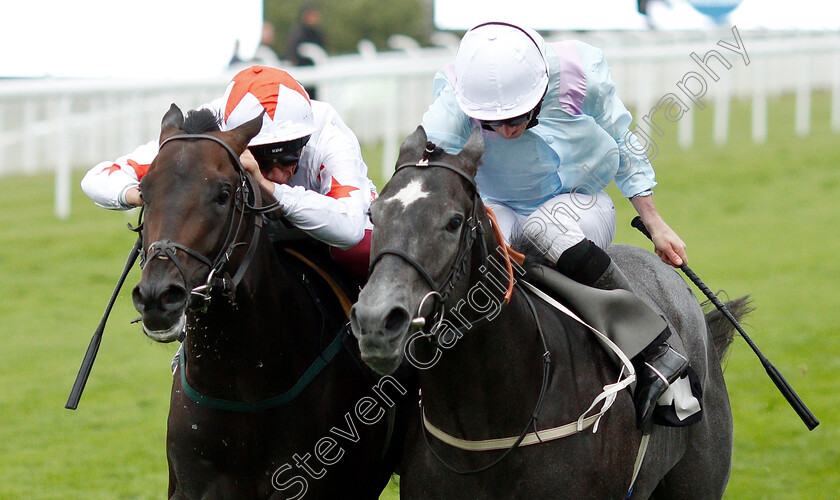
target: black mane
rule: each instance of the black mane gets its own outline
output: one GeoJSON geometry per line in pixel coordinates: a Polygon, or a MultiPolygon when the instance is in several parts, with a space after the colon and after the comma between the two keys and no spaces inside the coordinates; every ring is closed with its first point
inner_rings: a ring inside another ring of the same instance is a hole
{"type": "Polygon", "coordinates": [[[220,131],[221,118],[213,110],[206,108],[190,110],[187,114],[183,125],[180,129],[190,134],[200,134],[209,132],[220,131]]]}
{"type": "Polygon", "coordinates": [[[521,253],[525,256],[525,263],[526,267],[532,265],[538,265],[551,266],[554,264],[547,259],[544,254],[529,238],[522,234],[513,237],[510,246],[515,250],[521,253]]]}

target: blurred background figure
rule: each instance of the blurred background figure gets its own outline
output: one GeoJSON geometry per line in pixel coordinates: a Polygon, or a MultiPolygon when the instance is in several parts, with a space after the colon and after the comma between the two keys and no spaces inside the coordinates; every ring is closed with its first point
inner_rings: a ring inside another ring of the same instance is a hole
{"type": "Polygon", "coordinates": [[[240,50],[240,41],[241,40],[237,39],[234,44],[233,54],[231,58],[229,63],[229,67],[236,67],[244,62],[241,58],[239,54],[240,50]]]}
{"type": "Polygon", "coordinates": [[[323,33],[319,26],[321,21],[321,15],[320,10],[316,4],[309,2],[305,2],[301,7],[299,19],[299,24],[292,29],[287,40],[286,49],[286,57],[294,66],[309,66],[314,65],[314,61],[301,53],[300,48],[301,44],[308,43],[315,44],[323,48],[325,46],[325,42],[323,33]]]}
{"type": "Polygon", "coordinates": [[[280,59],[273,48],[275,39],[275,28],[272,22],[264,20],[263,24],[261,41],[255,53],[252,63],[257,64],[274,67],[280,67],[280,59]]]}
{"type": "MultiPolygon", "coordinates": [[[[311,2],[306,2],[301,6],[298,25],[291,30],[287,39],[285,57],[289,62],[295,66],[312,66],[316,62],[311,58],[306,56],[302,48],[302,44],[313,44],[318,46],[323,49],[325,46],[325,41],[323,33],[320,27],[321,19],[321,15],[319,7],[315,4],[311,2]]],[[[312,98],[317,99],[316,88],[307,86],[306,90],[312,98]]]]}
{"type": "Polygon", "coordinates": [[[671,0],[637,0],[637,11],[644,16],[645,26],[649,29],[653,29],[668,28],[668,26],[660,26],[659,13],[665,10],[671,10],[673,7],[671,0]]]}

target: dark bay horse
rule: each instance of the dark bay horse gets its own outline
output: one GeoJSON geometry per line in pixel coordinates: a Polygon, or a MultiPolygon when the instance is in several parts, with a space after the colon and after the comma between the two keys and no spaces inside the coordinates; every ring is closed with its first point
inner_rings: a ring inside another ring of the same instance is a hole
{"type": "Polygon", "coordinates": [[[412,392],[393,378],[378,378],[353,355],[352,337],[341,331],[348,318],[339,300],[317,273],[292,255],[278,255],[261,226],[269,194],[261,190],[239,163],[239,157],[262,124],[261,116],[231,131],[221,132],[212,111],[193,111],[185,118],[174,104],[163,118],[159,153],[141,182],[144,208],[141,233],[144,251],[142,279],[133,292],[135,306],[142,314],[144,332],[158,342],[171,342],[186,332],[180,363],[173,380],[167,439],[167,454],[170,476],[169,497],[174,499],[334,498],[378,498],[393,472],[401,447],[412,392]]]}
{"type": "MultiPolygon", "coordinates": [[[[481,135],[475,131],[459,155],[449,155],[428,142],[420,127],[401,147],[397,171],[370,209],[373,221],[372,274],[352,311],[351,322],[365,361],[379,373],[391,373],[405,354],[419,369],[423,415],[414,417],[406,443],[401,489],[403,498],[528,499],[570,498],[619,499],[628,495],[643,435],[637,428],[630,392],[623,388],[598,423],[578,432],[573,424],[568,437],[517,447],[517,438],[542,432],[578,421],[598,393],[618,379],[618,368],[588,329],[547,305],[517,284],[506,306],[503,295],[520,274],[511,271],[495,251],[500,242],[476,193],[473,178],[483,150],[481,135]],[[496,448],[479,452],[462,449],[460,440],[474,442],[505,438],[496,448]],[[440,441],[437,429],[455,440],[440,441]]],[[[729,477],[733,426],[720,360],[732,338],[732,328],[711,312],[707,318],[685,282],[651,252],[618,244],[609,253],[632,282],[639,296],[666,319],[702,381],[704,417],[691,427],[654,427],[630,497],[634,498],[721,498],[729,477]]],[[[743,315],[742,301],[728,304],[743,315]]]]}

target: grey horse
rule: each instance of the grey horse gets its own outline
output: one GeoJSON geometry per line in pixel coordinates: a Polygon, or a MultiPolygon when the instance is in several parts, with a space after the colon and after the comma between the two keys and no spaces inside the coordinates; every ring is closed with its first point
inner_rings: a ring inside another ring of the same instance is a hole
{"type": "MultiPolygon", "coordinates": [[[[604,387],[617,381],[619,368],[589,330],[523,289],[519,276],[495,251],[501,241],[493,232],[473,180],[484,148],[479,134],[474,132],[460,154],[450,155],[428,142],[420,127],[401,146],[397,170],[371,208],[374,229],[371,252],[372,273],[351,313],[351,324],[366,363],[381,374],[391,373],[406,355],[418,367],[423,411],[415,414],[405,445],[400,488],[402,498],[542,498],[722,498],[730,473],[733,430],[731,411],[720,362],[733,337],[732,327],[715,311],[706,315],[683,279],[648,250],[616,244],[608,251],[633,284],[639,296],[666,319],[675,335],[672,340],[688,357],[702,384],[703,419],[688,427],[655,427],[631,491],[634,468],[643,435],[635,423],[634,407],[628,389],[617,393],[613,404],[597,424],[563,438],[525,446],[522,437],[577,421],[604,387]],[[467,443],[508,437],[504,447],[491,451],[469,451],[440,440],[434,429],[467,443]],[[503,296],[514,285],[508,303],[503,296]]],[[[727,303],[738,318],[748,311],[746,297],[727,303]]]]}

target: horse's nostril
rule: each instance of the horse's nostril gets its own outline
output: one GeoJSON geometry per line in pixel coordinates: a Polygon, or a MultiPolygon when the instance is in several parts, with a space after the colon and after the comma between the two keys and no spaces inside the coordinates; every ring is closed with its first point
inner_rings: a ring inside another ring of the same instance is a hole
{"type": "Polygon", "coordinates": [[[140,286],[138,285],[133,288],[132,293],[132,299],[134,304],[137,311],[142,313],[145,307],[144,300],[144,296],[140,286]]]}
{"type": "Polygon", "coordinates": [[[364,332],[357,316],[357,309],[355,305],[351,308],[350,315],[350,321],[351,329],[357,337],[364,334],[364,332]]]}
{"type": "Polygon", "coordinates": [[[388,306],[363,306],[357,303],[351,310],[350,317],[350,322],[354,335],[360,340],[364,337],[373,337],[372,341],[377,342],[381,341],[383,337],[389,341],[403,333],[408,327],[410,316],[407,309],[403,306],[393,306],[389,310],[388,306]]]}
{"type": "Polygon", "coordinates": [[[186,291],[183,287],[176,285],[170,285],[165,288],[160,297],[161,305],[164,310],[175,310],[181,308],[185,304],[187,296],[186,291]]]}
{"type": "Polygon", "coordinates": [[[395,307],[390,311],[385,319],[383,326],[385,333],[393,334],[402,332],[410,320],[408,312],[404,307],[395,307]]]}

